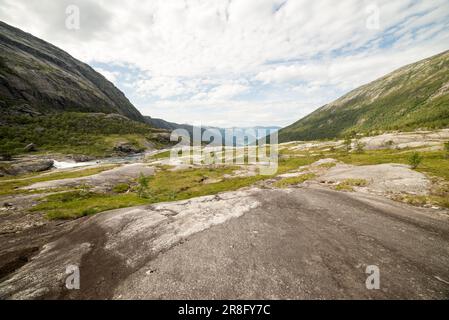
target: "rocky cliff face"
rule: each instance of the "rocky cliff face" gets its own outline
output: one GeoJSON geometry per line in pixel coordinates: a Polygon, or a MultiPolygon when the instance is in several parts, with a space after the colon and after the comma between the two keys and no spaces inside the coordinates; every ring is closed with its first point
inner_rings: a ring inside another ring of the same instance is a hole
{"type": "Polygon", "coordinates": [[[294,124],[280,131],[280,142],[296,140],[309,140],[340,137],[352,131],[363,133],[370,133],[379,131],[392,130],[432,129],[449,127],[449,50],[440,54],[399,69],[373,82],[363,86],[351,92],[339,99],[319,109],[310,115],[294,124]]]}
{"type": "Polygon", "coordinates": [[[144,118],[125,96],[122,92],[100,74],[87,65],[75,59],[65,52],[54,46],[33,36],[0,21],[0,112],[37,113],[47,114],[45,113],[66,111],[87,112],[116,113],[137,121],[144,122],[144,118]]]}

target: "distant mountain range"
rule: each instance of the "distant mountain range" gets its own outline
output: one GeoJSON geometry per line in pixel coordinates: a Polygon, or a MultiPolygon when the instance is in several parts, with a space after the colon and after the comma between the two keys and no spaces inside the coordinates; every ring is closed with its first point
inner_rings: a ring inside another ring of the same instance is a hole
{"type": "Polygon", "coordinates": [[[319,109],[303,119],[280,131],[279,136],[280,141],[327,139],[343,136],[353,131],[360,133],[370,133],[374,131],[426,129],[449,127],[449,50],[435,56],[401,68],[371,83],[354,90],[341,98],[319,109]]]}
{"type": "MultiPolygon", "coordinates": [[[[268,135],[274,131],[280,130],[282,128],[277,126],[269,127],[258,126],[254,127],[244,127],[222,128],[207,126],[201,128],[203,134],[207,130],[218,132],[223,138],[223,144],[239,145],[240,146],[245,144],[252,143],[268,135]],[[232,132],[233,136],[234,136],[232,142],[226,143],[225,137],[228,132],[232,132]],[[245,138],[244,136],[245,134],[250,136],[245,138]],[[254,135],[251,133],[255,133],[254,135]]],[[[147,116],[145,119],[148,124],[155,128],[171,131],[178,129],[183,129],[187,131],[192,138],[193,136],[194,126],[187,124],[181,124],[165,121],[166,120],[152,118],[147,116]]]]}
{"type": "Polygon", "coordinates": [[[182,129],[186,130],[190,133],[194,132],[193,131],[193,126],[188,124],[180,124],[172,122],[169,122],[162,119],[152,118],[148,116],[145,116],[145,121],[151,126],[155,128],[171,131],[178,129],[182,129]]]}

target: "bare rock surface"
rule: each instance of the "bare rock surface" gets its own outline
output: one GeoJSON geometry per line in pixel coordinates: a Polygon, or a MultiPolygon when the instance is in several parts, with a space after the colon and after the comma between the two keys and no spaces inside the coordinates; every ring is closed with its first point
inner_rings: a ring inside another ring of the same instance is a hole
{"type": "Polygon", "coordinates": [[[429,191],[431,184],[425,175],[410,169],[409,166],[398,164],[385,164],[365,166],[356,166],[339,164],[333,168],[329,169],[325,174],[319,177],[319,181],[334,182],[341,182],[348,179],[360,179],[364,180],[368,183],[367,188],[372,191],[382,193],[399,193],[403,192],[413,194],[425,194],[429,191]]]}
{"type": "Polygon", "coordinates": [[[449,220],[446,214],[424,209],[420,209],[369,194],[337,192],[317,187],[305,187],[298,189],[272,190],[251,189],[171,203],[115,210],[82,220],[77,227],[46,246],[18,270],[0,281],[0,298],[7,299],[61,298],[66,299],[128,299],[132,298],[145,299],[318,299],[335,298],[339,299],[432,298],[449,299],[449,270],[449,220]],[[81,290],[65,290],[66,267],[70,265],[80,266],[81,290]],[[381,273],[381,290],[367,290],[365,286],[367,265],[377,265],[381,273]]]}
{"type": "Polygon", "coordinates": [[[326,159],[321,159],[312,164],[312,166],[320,166],[333,164],[337,164],[338,162],[338,160],[331,158],[324,158],[326,159]]]}
{"type": "MultiPolygon", "coordinates": [[[[443,147],[443,143],[449,140],[449,129],[441,129],[443,130],[429,131],[403,132],[387,133],[379,135],[360,138],[360,143],[362,143],[365,150],[400,149],[413,148],[427,148],[431,150],[441,150],[443,147]]],[[[342,148],[344,147],[344,143],[343,139],[338,141],[315,141],[307,142],[299,141],[280,144],[281,149],[286,148],[292,151],[304,151],[316,148],[326,150],[342,148]]],[[[355,141],[353,141],[352,148],[356,147],[355,141]]]]}
{"type": "Polygon", "coordinates": [[[120,167],[102,172],[98,174],[86,177],[41,182],[33,184],[22,189],[29,190],[46,189],[77,186],[82,185],[87,185],[95,187],[108,187],[116,185],[116,184],[126,182],[132,179],[138,178],[140,174],[149,175],[153,175],[155,171],[154,168],[147,165],[138,163],[136,164],[132,164],[124,165],[120,167]]]}
{"type": "Polygon", "coordinates": [[[401,149],[423,147],[434,147],[441,146],[443,142],[449,140],[449,130],[447,129],[437,131],[427,132],[426,131],[406,133],[390,133],[377,136],[362,138],[361,142],[365,144],[365,149],[370,150],[383,149],[391,147],[401,149]]]}
{"type": "MultiPolygon", "coordinates": [[[[138,268],[162,252],[185,240],[194,234],[217,225],[224,223],[230,219],[239,217],[249,210],[254,209],[261,204],[252,196],[254,190],[233,192],[215,196],[210,196],[184,201],[110,211],[87,220],[72,233],[52,243],[46,245],[42,251],[30,263],[25,266],[14,276],[0,285],[0,298],[30,299],[48,295],[55,298],[54,293],[60,289],[61,282],[65,275],[65,268],[70,265],[83,265],[89,253],[95,254],[96,266],[90,265],[88,272],[97,273],[93,269],[110,268],[123,268],[117,270],[117,274],[138,268]],[[107,260],[102,262],[102,256],[107,260]]],[[[109,279],[107,286],[115,283],[113,279],[109,279]]]]}

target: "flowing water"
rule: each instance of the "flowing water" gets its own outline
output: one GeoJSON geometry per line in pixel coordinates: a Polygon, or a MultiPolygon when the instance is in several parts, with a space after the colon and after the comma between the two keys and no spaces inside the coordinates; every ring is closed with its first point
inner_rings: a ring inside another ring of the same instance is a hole
{"type": "Polygon", "coordinates": [[[120,157],[114,157],[102,159],[86,162],[64,161],[58,161],[54,160],[54,167],[57,169],[68,169],[75,168],[92,166],[100,164],[117,164],[128,163],[141,162],[149,154],[143,153],[140,154],[137,154],[120,157]]]}

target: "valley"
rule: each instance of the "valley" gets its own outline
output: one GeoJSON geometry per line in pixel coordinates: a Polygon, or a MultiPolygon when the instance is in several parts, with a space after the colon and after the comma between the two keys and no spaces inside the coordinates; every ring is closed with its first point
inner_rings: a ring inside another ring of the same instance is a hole
{"type": "MultiPolygon", "coordinates": [[[[120,22],[105,23],[105,29],[114,27],[113,33],[84,33],[84,28],[56,39],[68,52],[0,20],[0,300],[56,300],[60,299],[241,300],[403,299],[448,300],[449,292],[449,51],[431,49],[400,55],[377,37],[350,53],[345,52],[359,40],[337,46],[336,31],[322,44],[320,36],[299,43],[291,33],[300,29],[293,24],[283,29],[284,13],[293,3],[285,1],[281,6],[263,2],[264,14],[280,25],[245,29],[245,24],[203,42],[206,31],[178,39],[172,35],[190,30],[196,22],[173,30],[165,25],[118,28],[120,22]],[[126,28],[139,34],[120,38],[120,52],[114,49],[113,36],[126,28]],[[307,43],[323,49],[331,42],[328,52],[297,51],[307,43]],[[242,39],[259,50],[224,45],[242,39]],[[272,30],[284,35],[269,48],[272,30]],[[154,34],[144,42],[139,37],[151,29],[154,34]],[[189,51],[199,38],[199,54],[189,51]],[[388,49],[391,63],[380,56],[388,49]],[[210,126],[196,127],[202,120],[211,122],[210,126]],[[74,53],[92,65],[80,61],[67,52],[74,53]],[[223,34],[227,41],[214,46],[223,34]],[[372,56],[364,52],[373,46],[372,56]],[[299,119],[309,109],[315,111],[299,119]],[[178,122],[168,121],[167,114],[178,122]]],[[[213,18],[225,19],[210,26],[205,14],[201,29],[217,33],[233,22],[234,11],[213,9],[213,18]]],[[[169,16],[141,12],[155,24],[169,16]]],[[[419,36],[413,33],[405,42],[418,41],[419,36]]],[[[242,12],[250,24],[253,15],[242,12]]],[[[188,7],[185,2],[175,17],[188,7]]]]}
{"type": "Polygon", "coordinates": [[[254,165],[194,165],[188,158],[184,163],[170,161],[169,153],[163,151],[150,153],[127,164],[86,163],[84,167],[55,169],[49,172],[0,179],[1,224],[0,237],[5,245],[0,252],[2,259],[0,293],[1,298],[28,299],[32,298],[201,299],[212,296],[223,299],[239,297],[245,299],[272,298],[409,298],[413,297],[440,298],[448,296],[443,280],[449,277],[440,260],[448,259],[449,200],[449,155],[443,144],[449,139],[449,130],[394,134],[363,138],[364,150],[357,150],[358,141],[354,139],[349,151],[344,140],[287,143],[279,145],[279,171],[273,176],[260,175],[254,165]],[[363,265],[375,262],[387,270],[384,289],[376,293],[363,290],[363,265]],[[79,292],[61,291],[59,278],[64,275],[64,265],[80,264],[87,285],[79,292]],[[420,247],[423,252],[432,252],[436,259],[422,269],[418,252],[405,249],[424,237],[433,241],[420,247]],[[250,270],[253,279],[270,279],[270,291],[241,281],[243,274],[239,270],[250,270]],[[411,170],[409,164],[410,155],[417,152],[424,158],[416,170],[411,170]],[[248,256],[230,269],[227,261],[235,261],[235,254],[248,256]],[[398,253],[403,260],[400,264],[409,271],[393,270],[391,262],[398,264],[398,253]],[[318,274],[320,269],[326,274],[343,274],[329,281],[318,274]],[[345,275],[335,269],[324,271],[332,265],[345,266],[345,275]],[[99,275],[103,279],[95,291],[90,290],[99,275]],[[313,253],[305,248],[313,243],[320,253],[313,253]],[[292,246],[290,251],[276,251],[276,246],[292,246]],[[410,271],[417,282],[410,286],[407,275],[410,271]],[[330,245],[325,234],[333,234],[330,245]],[[230,287],[228,283],[242,283],[236,287],[230,287]],[[389,252],[391,245],[401,249],[389,252]],[[309,280],[294,285],[300,278],[309,280]],[[233,236],[223,238],[222,232],[233,236]],[[204,264],[205,259],[216,262],[204,264]],[[271,264],[271,269],[260,268],[271,264]],[[279,253],[266,255],[274,250],[279,253]],[[291,290],[283,289],[288,284],[291,290]]]}

